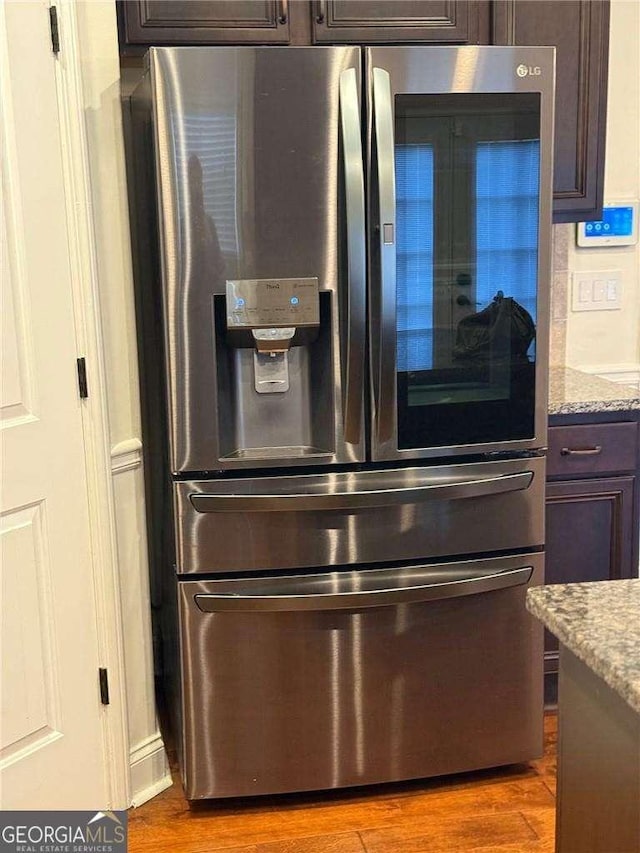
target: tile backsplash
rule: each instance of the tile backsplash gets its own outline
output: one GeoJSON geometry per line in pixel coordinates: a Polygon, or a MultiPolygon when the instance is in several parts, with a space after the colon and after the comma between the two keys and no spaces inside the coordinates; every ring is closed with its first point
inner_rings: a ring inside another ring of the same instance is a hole
{"type": "Polygon", "coordinates": [[[550,365],[564,365],[566,360],[566,334],[569,273],[568,264],[569,241],[572,225],[568,224],[553,225],[552,232],[552,270],[550,312],[550,365]]]}

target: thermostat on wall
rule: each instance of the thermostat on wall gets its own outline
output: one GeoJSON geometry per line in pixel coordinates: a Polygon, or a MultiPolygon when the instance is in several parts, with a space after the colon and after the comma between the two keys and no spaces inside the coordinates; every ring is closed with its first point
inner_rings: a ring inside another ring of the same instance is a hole
{"type": "Polygon", "coordinates": [[[610,247],[634,245],[637,241],[638,225],[638,202],[625,201],[603,206],[603,219],[577,223],[577,245],[583,247],[610,247]]]}

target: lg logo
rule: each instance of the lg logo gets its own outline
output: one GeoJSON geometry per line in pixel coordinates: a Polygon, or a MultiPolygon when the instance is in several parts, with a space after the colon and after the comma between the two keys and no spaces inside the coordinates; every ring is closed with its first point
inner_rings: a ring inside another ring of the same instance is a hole
{"type": "Polygon", "coordinates": [[[522,78],[528,76],[541,76],[541,68],[538,66],[527,66],[521,63],[516,70],[517,75],[522,78]]]}

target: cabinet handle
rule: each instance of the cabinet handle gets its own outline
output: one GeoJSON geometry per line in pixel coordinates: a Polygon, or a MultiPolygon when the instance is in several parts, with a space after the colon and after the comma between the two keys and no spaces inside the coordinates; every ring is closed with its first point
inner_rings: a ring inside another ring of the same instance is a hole
{"type": "Polygon", "coordinates": [[[278,20],[280,24],[286,24],[288,17],[288,0],[280,0],[280,14],[278,20]]]}
{"type": "Polygon", "coordinates": [[[563,447],[560,452],[562,456],[590,456],[599,455],[602,451],[602,447],[598,445],[591,448],[579,448],[575,449],[571,448],[563,447]]]}
{"type": "Polygon", "coordinates": [[[323,23],[326,18],[326,0],[320,0],[317,4],[317,14],[316,19],[317,23],[323,23]]]}

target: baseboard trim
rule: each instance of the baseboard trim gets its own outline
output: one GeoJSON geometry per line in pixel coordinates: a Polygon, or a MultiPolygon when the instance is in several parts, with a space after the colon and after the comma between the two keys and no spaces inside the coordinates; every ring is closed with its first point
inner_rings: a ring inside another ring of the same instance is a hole
{"type": "Polygon", "coordinates": [[[130,438],[118,443],[111,448],[111,470],[113,474],[135,469],[141,466],[142,462],[142,444],[139,438],[130,438]]]}
{"type": "Polygon", "coordinates": [[[134,791],[130,808],[137,808],[150,800],[170,787],[173,783],[170,773],[168,775],[155,783],[138,792],[134,791]]]}
{"type": "Polygon", "coordinates": [[[172,779],[161,734],[157,732],[135,745],[130,751],[131,807],[138,807],[172,785],[172,779]]]}

